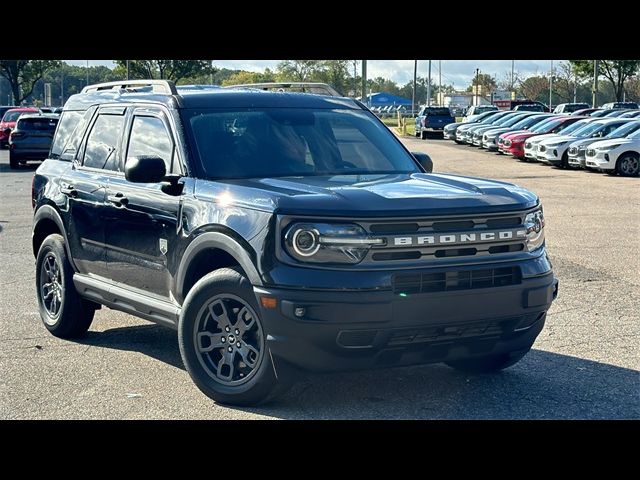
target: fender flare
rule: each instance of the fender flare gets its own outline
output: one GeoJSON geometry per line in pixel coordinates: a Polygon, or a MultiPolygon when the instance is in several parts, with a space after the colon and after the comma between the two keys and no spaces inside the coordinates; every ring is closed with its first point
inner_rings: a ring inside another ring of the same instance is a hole
{"type": "Polygon", "coordinates": [[[35,249],[35,245],[33,243],[33,238],[36,227],[40,221],[45,219],[53,221],[60,231],[64,239],[67,257],[74,270],[77,271],[77,269],[70,251],[67,233],[60,213],[52,206],[48,204],[46,204],[37,209],[34,215],[32,231],[32,248],[34,257],[37,257],[38,253],[35,249]]]}
{"type": "Polygon", "coordinates": [[[206,232],[201,234],[191,242],[185,250],[179,265],[176,278],[177,295],[184,300],[184,287],[186,274],[192,261],[200,252],[210,249],[218,249],[224,251],[238,261],[238,263],[244,271],[252,285],[257,286],[263,286],[262,280],[255,265],[245,247],[236,240],[225,234],[220,232],[206,232]]]}

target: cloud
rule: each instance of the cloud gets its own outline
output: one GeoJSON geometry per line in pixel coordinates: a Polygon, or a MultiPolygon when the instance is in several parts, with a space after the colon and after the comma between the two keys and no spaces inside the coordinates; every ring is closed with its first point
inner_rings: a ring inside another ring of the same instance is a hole
{"type": "MultiPolygon", "coordinates": [[[[442,60],[442,84],[453,84],[458,89],[464,89],[472,83],[476,67],[482,72],[494,76],[499,80],[510,75],[511,71],[512,60],[442,60]]],[[[369,60],[367,64],[367,73],[370,78],[380,77],[389,78],[401,86],[411,81],[413,77],[414,60],[369,60]]],[[[261,72],[266,68],[275,69],[280,60],[213,60],[215,67],[261,72]]],[[[550,60],[515,60],[515,71],[522,77],[540,74],[547,74],[550,69],[550,60]]],[[[424,77],[428,76],[428,60],[418,60],[418,76],[424,77]]],[[[438,60],[432,60],[432,78],[436,84],[439,79],[438,60]]],[[[110,67],[114,66],[113,61],[105,60],[89,60],[89,66],[102,65],[110,67]]],[[[66,60],[68,64],[86,66],[86,60],[66,60]]],[[[560,61],[555,59],[553,64],[557,66],[560,61]]]]}

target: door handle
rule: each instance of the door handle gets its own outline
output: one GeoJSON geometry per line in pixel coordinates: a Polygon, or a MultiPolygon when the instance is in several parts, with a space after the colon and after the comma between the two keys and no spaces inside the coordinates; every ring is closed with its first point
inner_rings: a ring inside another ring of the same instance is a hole
{"type": "Polygon", "coordinates": [[[73,185],[67,185],[60,188],[60,192],[65,195],[71,197],[75,198],[78,196],[78,192],[74,187],[73,185]]]}
{"type": "Polygon", "coordinates": [[[123,194],[119,192],[114,195],[108,195],[108,201],[119,207],[125,206],[128,202],[128,198],[123,195],[123,194]]]}

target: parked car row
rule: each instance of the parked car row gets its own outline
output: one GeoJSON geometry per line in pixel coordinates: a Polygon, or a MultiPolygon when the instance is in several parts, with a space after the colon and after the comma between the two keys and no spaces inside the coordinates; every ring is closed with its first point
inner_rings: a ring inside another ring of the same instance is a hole
{"type": "Polygon", "coordinates": [[[28,160],[44,160],[49,152],[61,109],[46,107],[41,108],[31,107],[10,107],[2,106],[0,110],[0,148],[9,147],[10,168],[14,169],[28,160]]]}
{"type": "Polygon", "coordinates": [[[525,111],[487,111],[466,122],[447,124],[443,130],[444,138],[452,140],[459,144],[466,144],[512,156],[522,161],[534,161],[548,164],[560,168],[582,168],[626,176],[638,176],[640,172],[640,111],[637,104],[621,103],[605,104],[601,109],[581,108],[585,104],[562,104],[552,113],[525,111]]]}

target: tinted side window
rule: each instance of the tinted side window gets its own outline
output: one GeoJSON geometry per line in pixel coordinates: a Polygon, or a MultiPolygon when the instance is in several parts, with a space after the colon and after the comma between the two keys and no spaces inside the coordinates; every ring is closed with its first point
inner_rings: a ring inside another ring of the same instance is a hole
{"type": "Polygon", "coordinates": [[[118,115],[100,114],[94,124],[87,140],[83,165],[87,167],[120,171],[116,153],[118,142],[124,126],[124,116],[118,115]]]}
{"type": "Polygon", "coordinates": [[[126,158],[134,156],[148,155],[160,157],[165,161],[167,172],[171,172],[171,164],[173,149],[173,143],[161,119],[149,116],[136,116],[133,120],[130,136],[129,144],[126,158]]]}
{"type": "Polygon", "coordinates": [[[64,111],[59,120],[57,129],[54,135],[53,143],[51,149],[51,158],[58,158],[62,153],[72,133],[76,127],[84,112],[80,111],[64,111]]]}

